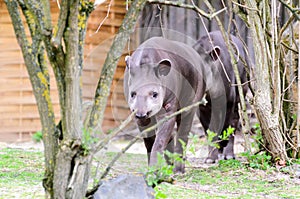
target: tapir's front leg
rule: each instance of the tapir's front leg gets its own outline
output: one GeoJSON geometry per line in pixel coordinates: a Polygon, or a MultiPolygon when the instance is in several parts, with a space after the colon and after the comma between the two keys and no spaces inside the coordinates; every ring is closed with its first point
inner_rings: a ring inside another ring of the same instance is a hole
{"type": "MultiPolygon", "coordinates": [[[[193,108],[192,110],[177,117],[177,122],[178,130],[175,142],[175,150],[174,152],[180,155],[184,161],[185,157],[185,156],[181,142],[185,143],[186,146],[188,142],[188,135],[191,129],[192,124],[194,115],[195,115],[195,111],[193,108]]],[[[184,162],[183,162],[181,161],[179,162],[175,162],[175,167],[174,171],[184,173],[185,167],[184,162]]]]}
{"type": "MultiPolygon", "coordinates": [[[[174,128],[175,124],[175,118],[173,118],[165,122],[161,125],[159,126],[157,131],[156,136],[152,149],[151,153],[150,158],[149,166],[153,166],[153,165],[157,164],[157,155],[158,153],[163,154],[163,151],[166,149],[169,142],[172,137],[172,132],[174,128]]],[[[173,143],[172,141],[171,143],[173,143]]]]}
{"type": "MultiPolygon", "coordinates": [[[[148,163],[149,165],[150,161],[150,158],[151,152],[156,136],[155,130],[148,132],[144,137],[144,143],[147,151],[148,163]]],[[[143,120],[139,120],[137,121],[138,127],[140,131],[141,132],[148,128],[153,126],[156,125],[157,121],[155,117],[153,117],[143,120]]]]}

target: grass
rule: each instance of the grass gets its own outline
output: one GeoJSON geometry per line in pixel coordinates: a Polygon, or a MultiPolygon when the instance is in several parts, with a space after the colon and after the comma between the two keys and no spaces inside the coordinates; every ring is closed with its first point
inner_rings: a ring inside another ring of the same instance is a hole
{"type": "MultiPolygon", "coordinates": [[[[300,198],[300,179],[293,178],[289,175],[279,172],[274,168],[270,168],[266,170],[254,169],[236,160],[221,161],[218,165],[209,167],[201,165],[189,165],[185,174],[175,176],[175,182],[172,184],[166,183],[162,183],[156,188],[162,198],[176,199],[179,198],[185,199],[218,198],[277,198],[290,198],[288,199],[300,198]]],[[[29,150],[6,148],[0,150],[0,199],[21,198],[35,199],[44,198],[44,192],[42,187],[43,171],[43,152],[29,150]]],[[[145,172],[147,165],[147,160],[146,155],[130,154],[126,154],[121,157],[113,168],[108,176],[110,178],[126,173],[145,172]]],[[[96,155],[91,177],[98,176],[104,171],[104,169],[116,153],[110,152],[96,155]],[[98,170],[95,168],[99,166],[98,170]]]]}
{"type": "Polygon", "coordinates": [[[177,183],[174,185],[160,185],[163,190],[168,192],[168,198],[243,198],[300,198],[300,179],[293,179],[288,176],[278,172],[273,168],[268,171],[264,171],[256,169],[249,168],[243,165],[238,160],[227,160],[224,165],[220,164],[219,165],[207,168],[192,168],[187,171],[186,174],[177,177],[177,183]]]}
{"type": "Polygon", "coordinates": [[[15,198],[44,198],[44,194],[42,186],[43,172],[43,166],[44,158],[42,152],[32,151],[27,151],[20,149],[5,148],[5,149],[0,150],[0,199],[15,198]]]}

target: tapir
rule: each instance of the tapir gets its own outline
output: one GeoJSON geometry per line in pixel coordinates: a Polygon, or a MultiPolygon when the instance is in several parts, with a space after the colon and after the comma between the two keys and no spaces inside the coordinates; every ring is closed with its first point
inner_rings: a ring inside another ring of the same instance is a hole
{"type": "MultiPolygon", "coordinates": [[[[126,68],[124,78],[124,94],[131,111],[135,112],[136,121],[138,126],[141,131],[155,124],[164,117],[173,113],[182,108],[201,100],[205,92],[206,84],[206,78],[212,76],[209,72],[203,71],[204,63],[200,55],[192,47],[180,42],[173,41],[160,37],[152,37],[140,45],[131,56],[125,56],[126,68]]],[[[185,112],[165,122],[156,129],[143,138],[148,154],[148,162],[150,166],[157,164],[157,153],[163,154],[164,149],[180,154],[184,159],[183,149],[179,140],[187,143],[189,133],[195,113],[198,108],[196,107],[185,112]],[[173,133],[175,124],[177,124],[177,130],[174,136],[173,133]]],[[[175,163],[174,172],[184,172],[184,163],[175,163]]]]}
{"type": "MultiPolygon", "coordinates": [[[[206,160],[207,163],[213,163],[220,159],[229,159],[234,158],[234,151],[233,147],[234,143],[234,137],[232,134],[227,141],[220,139],[220,134],[230,126],[238,130],[239,122],[238,104],[240,101],[237,84],[229,52],[222,35],[220,31],[216,31],[208,33],[209,34],[200,38],[193,47],[205,59],[207,63],[204,70],[212,70],[206,67],[212,67],[220,72],[217,74],[220,75],[223,86],[217,86],[211,85],[217,89],[222,89],[222,100],[216,91],[209,93],[210,88],[206,88],[207,92],[206,99],[208,103],[205,105],[200,105],[197,114],[206,133],[208,129],[218,134],[212,139],[219,144],[219,149],[209,145],[209,154],[206,160]],[[224,91],[226,95],[224,102],[224,91]]],[[[233,49],[235,58],[237,65],[239,74],[243,88],[243,94],[245,95],[248,89],[247,82],[247,66],[250,64],[243,43],[236,37],[230,34],[230,42],[233,49]]],[[[220,81],[220,77],[219,79],[214,81],[220,81]]]]}

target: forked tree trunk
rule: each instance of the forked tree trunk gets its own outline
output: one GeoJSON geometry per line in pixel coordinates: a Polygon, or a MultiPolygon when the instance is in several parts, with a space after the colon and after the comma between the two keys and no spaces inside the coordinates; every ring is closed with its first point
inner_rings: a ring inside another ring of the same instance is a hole
{"type": "Polygon", "coordinates": [[[140,12],[144,6],[147,0],[136,0],[132,2],[118,33],[113,42],[113,44],[104,64],[102,73],[95,96],[95,100],[92,112],[88,118],[89,124],[86,131],[83,130],[82,116],[81,87],[81,71],[83,67],[83,51],[84,41],[88,16],[93,9],[93,3],[86,0],[68,0],[62,1],[59,18],[57,25],[53,28],[51,24],[50,5],[48,0],[43,0],[39,1],[35,0],[22,1],[14,0],[5,0],[6,4],[12,20],[18,42],[21,48],[39,110],[42,125],[44,148],[45,146],[45,178],[43,182],[46,193],[46,198],[65,199],[63,198],[73,199],[84,198],[88,184],[89,177],[93,155],[98,151],[93,150],[94,142],[89,140],[90,136],[83,136],[84,132],[88,132],[95,131],[99,125],[101,126],[107,99],[109,95],[111,83],[118,60],[121,56],[124,48],[130,35],[133,31],[140,12]],[[55,124],[55,118],[50,95],[50,84],[48,68],[44,56],[46,51],[54,71],[56,80],[58,86],[61,112],[61,128],[57,128],[55,124]],[[19,8],[22,10],[30,30],[32,43],[26,36],[25,28],[19,8]]]}
{"type": "MultiPolygon", "coordinates": [[[[261,125],[262,134],[267,150],[271,153],[273,160],[286,162],[287,157],[284,140],[282,134],[280,127],[279,120],[279,110],[275,107],[277,103],[273,103],[280,95],[282,93],[271,92],[272,86],[270,81],[272,77],[270,73],[271,64],[272,62],[268,58],[269,54],[267,49],[270,47],[267,44],[268,39],[267,38],[265,28],[262,23],[263,17],[259,14],[265,12],[269,12],[270,8],[266,7],[270,5],[266,2],[266,5],[260,5],[262,6],[258,8],[257,1],[253,0],[245,0],[245,7],[247,8],[248,16],[247,20],[250,27],[253,43],[254,48],[255,60],[256,64],[254,69],[255,73],[256,85],[256,90],[254,98],[254,105],[257,116],[259,121],[261,125]],[[264,7],[268,8],[260,12],[257,11],[264,7]]],[[[270,13],[265,13],[265,16],[270,16],[270,13]]],[[[278,75],[275,71],[274,75],[278,75]]],[[[281,86],[279,85],[272,85],[274,86],[281,86]]]]}

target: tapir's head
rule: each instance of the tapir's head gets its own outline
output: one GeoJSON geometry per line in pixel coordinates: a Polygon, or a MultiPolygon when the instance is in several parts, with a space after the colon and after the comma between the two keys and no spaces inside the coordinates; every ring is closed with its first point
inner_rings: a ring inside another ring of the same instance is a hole
{"type": "Polygon", "coordinates": [[[168,59],[162,59],[156,62],[155,59],[144,56],[141,58],[137,58],[133,55],[132,57],[128,56],[125,58],[126,64],[126,69],[124,81],[125,96],[128,103],[131,111],[136,111],[136,119],[146,119],[153,116],[158,113],[162,109],[165,93],[164,80],[169,73],[171,69],[171,61],[168,59]]]}
{"type": "Polygon", "coordinates": [[[193,47],[201,56],[206,62],[207,63],[209,63],[219,61],[221,54],[221,50],[220,46],[215,45],[212,43],[211,42],[208,37],[203,37],[202,39],[198,40],[198,41],[193,47]]]}

